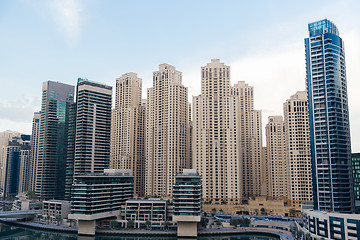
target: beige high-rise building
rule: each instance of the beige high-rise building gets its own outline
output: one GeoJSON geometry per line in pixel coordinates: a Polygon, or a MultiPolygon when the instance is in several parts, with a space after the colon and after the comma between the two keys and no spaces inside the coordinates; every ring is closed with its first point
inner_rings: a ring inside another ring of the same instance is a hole
{"type": "Polygon", "coordinates": [[[134,176],[135,195],[144,196],[145,192],[145,107],[142,103],[142,79],[138,77],[136,73],[126,73],[116,80],[116,85],[115,108],[112,112],[111,145],[110,162],[111,168],[120,169],[131,169],[134,176]]]}
{"type": "Polygon", "coordinates": [[[267,153],[268,175],[267,173],[268,181],[268,195],[275,197],[288,197],[287,187],[288,185],[288,173],[286,153],[285,138],[285,128],[283,118],[282,116],[269,116],[268,120],[268,124],[266,126],[266,144],[267,153]]]}
{"type": "Polygon", "coordinates": [[[182,85],[182,73],[174,68],[176,67],[166,64],[161,64],[158,71],[153,72],[153,87],[147,89],[146,126],[146,183],[145,190],[147,195],[172,196],[172,188],[175,181],[175,175],[180,172],[185,168],[190,168],[191,159],[189,157],[190,146],[188,109],[188,89],[182,85]]]}
{"type": "Polygon", "coordinates": [[[238,82],[233,88],[230,83],[230,67],[225,65],[218,59],[212,59],[212,62],[201,68],[202,90],[201,95],[193,97],[193,168],[197,169],[202,177],[203,185],[203,193],[204,201],[210,203],[238,203],[243,197],[260,195],[262,137],[261,130],[261,112],[254,110],[254,98],[253,87],[248,86],[245,82],[238,82]]]}
{"type": "Polygon", "coordinates": [[[291,200],[308,201],[312,201],[312,188],[311,165],[309,129],[309,120],[308,113],[307,94],[305,91],[299,91],[290,97],[284,104],[284,116],[285,136],[286,156],[288,163],[288,171],[289,175],[288,188],[288,198],[291,200]]]}

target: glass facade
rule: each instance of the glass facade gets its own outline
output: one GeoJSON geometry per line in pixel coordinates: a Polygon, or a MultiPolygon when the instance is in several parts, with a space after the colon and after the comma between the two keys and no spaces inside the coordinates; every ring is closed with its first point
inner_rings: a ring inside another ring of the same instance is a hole
{"type": "Polygon", "coordinates": [[[74,86],[69,85],[57,82],[48,81],[48,82],[43,83],[42,100],[41,114],[39,136],[38,159],[35,190],[39,197],[46,200],[49,199],[64,199],[65,191],[66,165],[68,150],[67,151],[68,139],[69,120],[70,113],[73,109],[74,101],[74,86]]]}
{"type": "Polygon", "coordinates": [[[353,153],[352,156],[353,177],[354,185],[354,195],[355,199],[356,213],[360,213],[360,153],[353,153]]]}
{"type": "Polygon", "coordinates": [[[196,173],[192,174],[191,172],[187,174],[177,174],[175,178],[175,183],[173,187],[173,195],[174,211],[174,215],[179,216],[183,215],[192,216],[200,216],[202,208],[202,189],[201,176],[196,173]]]}
{"type": "Polygon", "coordinates": [[[127,175],[111,175],[103,173],[103,174],[98,173],[96,174],[90,174],[78,176],[75,179],[73,185],[72,191],[71,214],[77,214],[92,215],[96,214],[112,212],[112,211],[121,210],[121,206],[125,204],[126,200],[133,198],[134,192],[134,180],[133,176],[127,175]]]}
{"type": "Polygon", "coordinates": [[[354,212],[354,204],[352,174],[350,137],[348,105],[344,45],[337,28],[333,23],[326,19],[308,25],[309,37],[305,39],[308,101],[311,153],[313,188],[313,193],[314,209],[322,211],[333,211],[337,212],[350,213],[354,212]]]}

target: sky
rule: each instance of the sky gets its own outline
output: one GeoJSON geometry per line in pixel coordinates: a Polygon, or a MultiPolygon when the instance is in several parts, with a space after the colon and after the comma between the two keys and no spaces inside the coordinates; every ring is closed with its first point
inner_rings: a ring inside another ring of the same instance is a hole
{"type": "Polygon", "coordinates": [[[304,39],[308,36],[307,27],[308,23],[327,18],[336,24],[345,43],[345,47],[352,145],[352,152],[360,152],[360,103],[358,95],[360,89],[360,0],[296,1],[232,1],[190,0],[172,1],[68,0],[1,0],[0,5],[0,131],[12,130],[30,134],[33,112],[40,110],[42,82],[50,80],[75,85],[77,77],[83,77],[114,86],[116,79],[126,72],[136,72],[143,80],[143,98],[146,98],[146,88],[152,87],[152,72],[158,70],[158,65],[164,63],[171,64],[183,73],[183,84],[189,88],[189,102],[194,95],[200,94],[201,85],[200,68],[216,58],[231,67],[231,80],[233,84],[239,81],[244,81],[255,88],[255,108],[263,112],[263,132],[269,115],[283,115],[283,102],[298,91],[305,91],[305,58],[304,39]]]}

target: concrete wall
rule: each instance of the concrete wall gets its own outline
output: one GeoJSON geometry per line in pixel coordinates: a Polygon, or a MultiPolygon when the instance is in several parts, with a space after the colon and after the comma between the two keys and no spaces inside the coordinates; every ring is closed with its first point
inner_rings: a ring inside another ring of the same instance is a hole
{"type": "Polygon", "coordinates": [[[197,237],[197,222],[177,222],[177,236],[180,237],[197,237]]]}
{"type": "Polygon", "coordinates": [[[95,235],[95,230],[96,222],[97,221],[93,220],[88,221],[80,220],[78,222],[78,234],[81,235],[95,235]]]}

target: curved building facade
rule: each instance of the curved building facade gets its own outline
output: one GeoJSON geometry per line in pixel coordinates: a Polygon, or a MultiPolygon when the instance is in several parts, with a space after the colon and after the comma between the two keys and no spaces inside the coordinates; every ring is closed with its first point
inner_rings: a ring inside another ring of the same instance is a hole
{"type": "Polygon", "coordinates": [[[312,170],[314,209],[322,211],[333,211],[337,212],[350,213],[354,212],[354,202],[351,161],[351,149],[346,75],[345,62],[344,43],[339,35],[337,27],[330,21],[326,19],[309,24],[308,28],[309,32],[309,37],[305,39],[307,78],[307,88],[309,108],[309,120],[312,170]]]}

